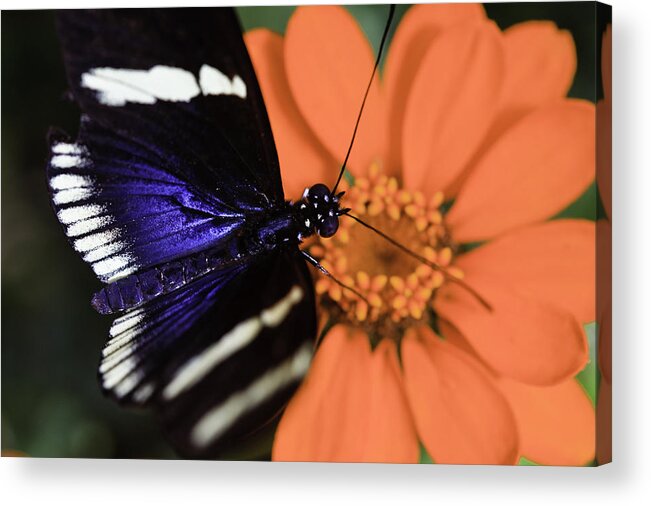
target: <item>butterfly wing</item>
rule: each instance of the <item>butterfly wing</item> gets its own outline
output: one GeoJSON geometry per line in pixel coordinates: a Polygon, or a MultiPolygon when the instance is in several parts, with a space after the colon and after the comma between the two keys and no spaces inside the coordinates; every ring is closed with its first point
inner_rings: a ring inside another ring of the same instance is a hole
{"type": "Polygon", "coordinates": [[[258,85],[232,9],[130,9],[126,10],[61,11],[58,20],[71,94],[82,110],[81,128],[75,142],[59,132],[50,135],[50,155],[47,172],[53,206],[70,242],[91,266],[102,281],[108,282],[149,267],[226,242],[252,214],[262,212],[284,201],[275,147],[258,85]],[[184,78],[197,88],[190,95],[174,96],[184,90],[184,78]],[[165,70],[143,80],[153,68],[165,70]]]}
{"type": "Polygon", "coordinates": [[[110,282],[127,275],[226,242],[243,224],[248,213],[215,194],[207,193],[174,171],[174,160],[107,129],[90,119],[83,118],[78,138],[74,143],[62,133],[50,133],[50,158],[46,169],[52,204],[65,233],[73,247],[93,269],[102,282],[110,282]]]}
{"type": "Polygon", "coordinates": [[[273,202],[282,203],[283,197],[277,154],[263,100],[235,13],[231,8],[131,9],[73,10],[61,11],[58,17],[59,33],[72,95],[84,113],[107,128],[177,161],[176,171],[206,191],[230,192],[248,186],[273,202]]]}
{"type": "Polygon", "coordinates": [[[267,255],[199,279],[187,287],[158,298],[117,318],[111,329],[111,336],[104,349],[100,371],[102,386],[112,396],[123,402],[158,407],[164,426],[175,447],[184,455],[191,457],[214,457],[225,446],[242,438],[277,414],[296,389],[309,367],[316,330],[316,320],[313,286],[306,264],[297,252],[277,250],[267,255]]]}

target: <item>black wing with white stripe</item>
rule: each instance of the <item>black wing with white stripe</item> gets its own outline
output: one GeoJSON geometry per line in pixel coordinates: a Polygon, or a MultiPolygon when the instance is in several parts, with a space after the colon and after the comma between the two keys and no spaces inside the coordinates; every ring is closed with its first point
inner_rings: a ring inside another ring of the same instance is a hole
{"type": "Polygon", "coordinates": [[[235,13],[231,8],[174,8],[170,9],[113,9],[60,11],[58,15],[59,35],[62,44],[68,79],[74,99],[85,114],[108,129],[166,156],[183,157],[185,164],[177,168],[180,176],[190,178],[204,190],[229,192],[249,185],[249,191],[264,194],[271,202],[282,203],[283,193],[276,150],[263,100],[235,13]]]}
{"type": "Polygon", "coordinates": [[[310,364],[316,331],[316,320],[313,285],[306,265],[298,253],[278,250],[251,263],[212,274],[185,287],[128,312],[114,322],[100,368],[102,383],[110,395],[123,402],[156,406],[162,416],[164,426],[175,447],[185,456],[196,458],[216,457],[225,448],[237,442],[275,416],[289,399],[306,373],[310,364]]]}

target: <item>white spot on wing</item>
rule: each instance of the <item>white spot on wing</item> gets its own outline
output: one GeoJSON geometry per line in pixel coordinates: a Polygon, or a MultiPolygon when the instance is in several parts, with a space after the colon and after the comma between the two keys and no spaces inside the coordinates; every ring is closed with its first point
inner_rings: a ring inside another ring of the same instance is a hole
{"type": "Polygon", "coordinates": [[[85,167],[88,163],[88,159],[84,158],[77,154],[57,154],[51,158],[50,165],[55,168],[60,169],[78,167],[85,167]]]}
{"type": "Polygon", "coordinates": [[[310,343],[306,343],[292,356],[275,368],[270,370],[243,390],[232,395],[224,402],[208,411],[198,422],[191,431],[190,435],[191,443],[197,447],[204,447],[210,444],[233,425],[242,415],[259,405],[279,390],[304,376],[309,367],[312,353],[310,343]]]}
{"type": "Polygon", "coordinates": [[[215,343],[183,365],[163,392],[163,398],[171,399],[194,385],[202,379],[219,364],[239,350],[251,343],[264,327],[274,327],[279,325],[288,315],[292,307],[303,298],[303,290],[298,286],[294,286],[285,297],[269,308],[262,311],[260,315],[241,322],[215,343]]]}
{"type": "Polygon", "coordinates": [[[126,249],[127,246],[124,242],[118,241],[106,245],[100,246],[94,249],[89,252],[83,257],[84,261],[91,263],[102,259],[126,249]]]}
{"type": "Polygon", "coordinates": [[[109,389],[115,386],[137,366],[137,361],[131,357],[126,359],[114,367],[107,371],[102,373],[102,383],[105,388],[109,389]]]}
{"type": "Polygon", "coordinates": [[[242,79],[236,75],[232,80],[218,70],[208,65],[203,65],[200,70],[199,83],[193,74],[187,70],[180,68],[162,65],[156,65],[148,70],[128,69],[122,69],[106,67],[94,68],[83,74],[81,78],[81,85],[86,88],[97,92],[98,101],[104,105],[113,106],[123,106],[128,103],[153,104],[158,100],[176,102],[188,102],[202,93],[206,95],[234,95],[246,99],[246,86],[242,79]]]}
{"type": "Polygon", "coordinates": [[[150,398],[154,391],[154,383],[146,383],[137,389],[133,394],[133,398],[136,402],[143,403],[147,401],[150,398]]]}
{"type": "Polygon", "coordinates": [[[78,221],[68,226],[66,233],[68,237],[74,237],[87,234],[94,231],[111,224],[114,221],[112,216],[101,216],[87,219],[82,221],[78,221]]]}
{"type": "Polygon", "coordinates": [[[292,307],[302,299],[303,295],[303,291],[300,287],[295,285],[286,296],[277,303],[262,312],[260,316],[263,325],[267,327],[277,327],[287,316],[292,307]]]}
{"type": "Polygon", "coordinates": [[[57,214],[59,221],[63,224],[69,224],[100,215],[106,212],[106,207],[98,204],[89,204],[91,205],[76,206],[60,210],[57,214]]]}
{"type": "Polygon", "coordinates": [[[56,142],[52,147],[52,151],[54,154],[71,155],[79,155],[87,153],[83,146],[77,144],[62,142],[56,142]]]}
{"type": "Polygon", "coordinates": [[[62,190],[55,192],[53,196],[53,201],[55,205],[62,205],[80,201],[85,200],[93,196],[93,189],[89,187],[79,187],[70,189],[62,190]]]}
{"type": "Polygon", "coordinates": [[[187,102],[199,94],[200,90],[192,73],[184,69],[161,65],[157,65],[147,70],[125,69],[111,68],[107,67],[95,68],[82,75],[81,86],[98,92],[98,99],[102,104],[112,106],[123,106],[128,102],[146,104],[153,104],[158,100],[187,102]]]}
{"type": "Polygon", "coordinates": [[[126,255],[116,255],[97,262],[92,265],[94,272],[99,276],[104,276],[109,274],[116,273],[115,275],[123,276],[124,269],[132,260],[132,256],[124,254],[126,255]],[[119,274],[115,272],[119,270],[119,274]]]}
{"type": "Polygon", "coordinates": [[[73,247],[78,253],[84,253],[95,249],[101,246],[112,242],[120,237],[120,230],[116,228],[100,232],[75,240],[73,247]]]}
{"type": "Polygon", "coordinates": [[[211,66],[204,64],[201,68],[199,74],[199,79],[201,90],[204,95],[234,95],[244,99],[246,98],[246,86],[242,79],[236,74],[231,81],[225,74],[211,66]]]}
{"type": "Polygon", "coordinates": [[[50,185],[53,190],[63,190],[80,187],[91,187],[93,183],[92,179],[87,176],[83,176],[75,174],[59,174],[50,179],[50,185]]]}

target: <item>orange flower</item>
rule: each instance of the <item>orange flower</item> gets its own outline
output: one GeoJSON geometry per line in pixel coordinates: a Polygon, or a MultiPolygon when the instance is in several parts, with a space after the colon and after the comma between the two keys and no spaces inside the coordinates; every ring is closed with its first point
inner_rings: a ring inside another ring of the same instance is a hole
{"type": "MultiPolygon", "coordinates": [[[[594,106],[587,102],[565,99],[576,67],[572,36],[547,22],[527,22],[500,32],[477,4],[413,6],[404,16],[391,43],[382,77],[373,82],[349,165],[355,181],[345,197],[345,206],[416,252],[446,268],[447,276],[416,262],[345,216],[338,234],[310,248],[336,276],[365,295],[370,305],[325,279],[316,280],[322,310],[337,323],[324,337],[307,378],[285,411],[276,434],[272,455],[275,460],[418,462],[420,441],[436,463],[516,463],[521,455],[542,464],[584,464],[594,458],[594,409],[573,376],[587,364],[587,347],[580,323],[594,321],[594,223],[581,220],[546,221],[583,193],[594,178],[594,106]],[[461,278],[492,305],[491,313],[453,279],[461,278]],[[455,200],[448,212],[444,200],[452,196],[455,200]],[[484,242],[470,252],[467,243],[484,242]]],[[[292,14],[284,37],[263,29],[246,33],[246,41],[262,88],[280,158],[286,195],[296,197],[313,182],[333,183],[345,152],[375,55],[354,19],[342,7],[300,7],[292,14]]]]}

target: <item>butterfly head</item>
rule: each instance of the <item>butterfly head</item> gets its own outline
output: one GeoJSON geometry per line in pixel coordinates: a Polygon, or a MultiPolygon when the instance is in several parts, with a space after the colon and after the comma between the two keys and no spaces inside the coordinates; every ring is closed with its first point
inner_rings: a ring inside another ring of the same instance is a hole
{"type": "Polygon", "coordinates": [[[312,186],[304,191],[303,198],[298,206],[300,215],[301,224],[305,227],[302,236],[308,236],[315,233],[324,238],[332,237],[337,231],[339,227],[339,216],[348,210],[340,208],[340,200],[344,193],[344,191],[334,195],[326,185],[320,183],[312,186]]]}

